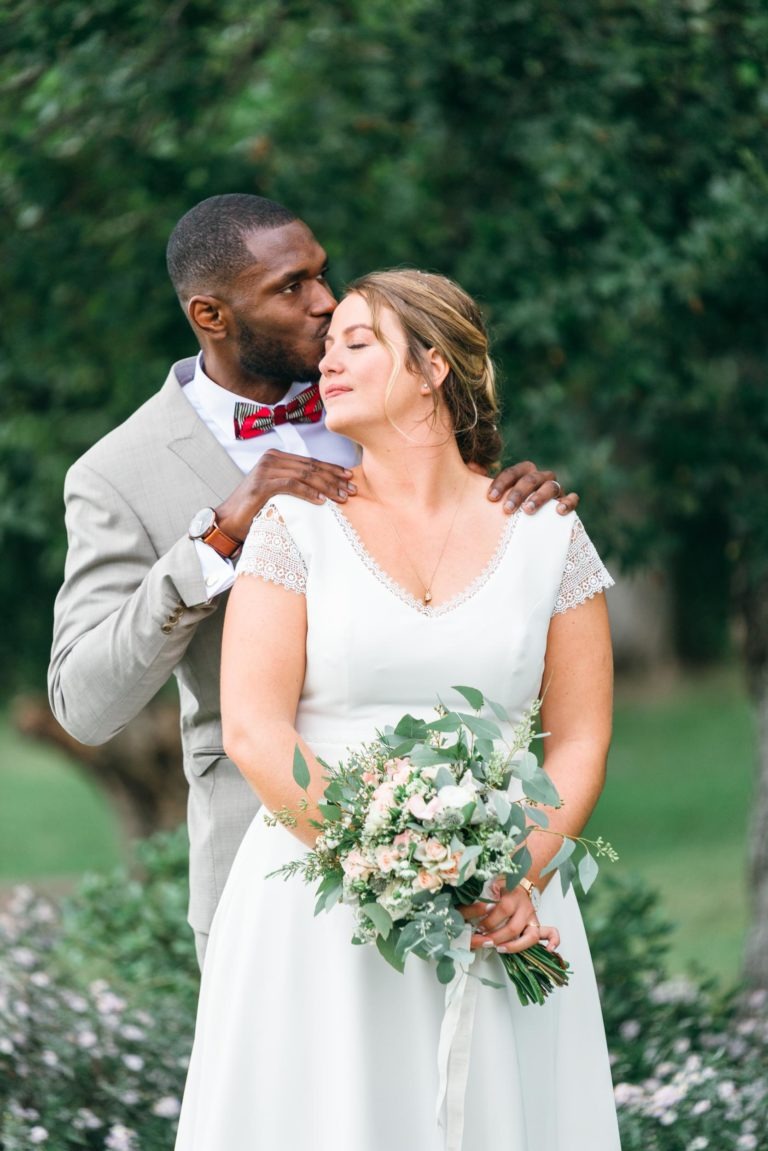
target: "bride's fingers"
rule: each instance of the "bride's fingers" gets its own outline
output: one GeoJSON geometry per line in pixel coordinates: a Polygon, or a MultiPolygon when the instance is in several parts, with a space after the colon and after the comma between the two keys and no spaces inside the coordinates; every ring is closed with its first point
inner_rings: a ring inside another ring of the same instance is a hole
{"type": "Polygon", "coordinates": [[[536,922],[532,921],[525,925],[524,929],[516,938],[497,944],[497,950],[501,953],[511,954],[520,952],[532,947],[540,941],[541,926],[536,922]]]}
{"type": "Polygon", "coordinates": [[[549,950],[557,950],[560,945],[560,934],[556,927],[550,926],[539,926],[539,933],[541,941],[545,943],[549,950]]]}
{"type": "Polygon", "coordinates": [[[549,925],[542,925],[532,921],[526,925],[526,930],[518,939],[500,946],[496,949],[503,953],[519,952],[533,946],[538,942],[544,943],[548,950],[557,950],[560,944],[560,934],[557,928],[549,925]]]}

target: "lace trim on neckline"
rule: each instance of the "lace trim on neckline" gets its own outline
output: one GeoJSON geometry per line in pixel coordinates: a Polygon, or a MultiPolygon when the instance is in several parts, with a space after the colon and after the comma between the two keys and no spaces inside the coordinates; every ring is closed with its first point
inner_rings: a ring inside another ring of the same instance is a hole
{"type": "Polygon", "coordinates": [[[443,603],[433,606],[425,604],[394,579],[379,565],[363,542],[358,532],[335,503],[328,501],[327,505],[331,510],[343,533],[354,551],[374,577],[395,596],[422,616],[435,618],[455,610],[472,598],[482,589],[498,569],[513,535],[521,514],[519,510],[511,515],[491,558],[483,569],[465,589],[443,603]]]}

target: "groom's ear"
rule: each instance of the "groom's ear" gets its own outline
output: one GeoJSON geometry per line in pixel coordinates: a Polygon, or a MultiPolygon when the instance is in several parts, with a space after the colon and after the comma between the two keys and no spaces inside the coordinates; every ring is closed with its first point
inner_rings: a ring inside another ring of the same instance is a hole
{"type": "Polygon", "coordinates": [[[426,353],[426,358],[431,377],[431,383],[434,388],[438,388],[442,385],[450,370],[449,365],[445,358],[436,348],[432,347],[426,353]]]}
{"type": "Polygon", "coordinates": [[[228,331],[228,312],[227,305],[221,300],[214,296],[196,295],[191,297],[187,305],[187,315],[192,326],[196,331],[203,332],[209,339],[220,340],[226,338],[228,331]]]}

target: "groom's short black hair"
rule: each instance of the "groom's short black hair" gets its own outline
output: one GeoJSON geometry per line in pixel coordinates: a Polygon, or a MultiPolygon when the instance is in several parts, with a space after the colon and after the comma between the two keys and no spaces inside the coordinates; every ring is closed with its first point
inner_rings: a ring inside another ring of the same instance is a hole
{"type": "Polygon", "coordinates": [[[296,215],[281,204],[259,196],[247,194],[225,194],[208,198],[191,209],[179,220],[170,236],[166,251],[167,269],[182,306],[195,293],[214,294],[255,260],[245,245],[245,236],[253,231],[274,229],[296,221],[296,215]]]}

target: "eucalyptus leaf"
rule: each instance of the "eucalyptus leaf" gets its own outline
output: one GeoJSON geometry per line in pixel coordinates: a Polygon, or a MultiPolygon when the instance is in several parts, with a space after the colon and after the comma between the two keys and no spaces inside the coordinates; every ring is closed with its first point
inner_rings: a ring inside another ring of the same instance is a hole
{"type": "Polygon", "coordinates": [[[427,728],[425,722],[408,714],[401,718],[394,730],[394,734],[403,738],[420,740],[425,738],[427,734],[427,728]]]}
{"type": "Polygon", "coordinates": [[[574,852],[576,844],[572,839],[564,838],[562,843],[556,854],[540,872],[542,878],[560,867],[567,861],[574,852]]]}
{"type": "Polygon", "coordinates": [[[546,829],[549,825],[549,818],[545,812],[538,808],[524,805],[523,810],[526,816],[539,826],[546,829]]]}
{"type": "Polygon", "coordinates": [[[448,712],[447,714],[434,721],[429,722],[426,726],[428,731],[435,732],[455,732],[459,730],[462,724],[460,716],[455,712],[448,712]]]}
{"type": "Polygon", "coordinates": [[[523,781],[523,790],[526,797],[536,802],[555,807],[560,806],[560,796],[551,780],[543,771],[539,770],[535,777],[523,781]]]}
{"type": "Polygon", "coordinates": [[[489,699],[486,697],[485,702],[488,707],[492,710],[499,720],[505,723],[511,723],[507,709],[501,704],[489,699]]]}
{"type": "Polygon", "coordinates": [[[466,727],[475,735],[479,737],[491,740],[501,740],[502,734],[498,725],[491,721],[479,716],[475,716],[467,713],[459,713],[466,727]]]}
{"type": "Polygon", "coordinates": [[[599,871],[599,867],[596,861],[587,849],[579,862],[578,867],[578,874],[579,882],[585,895],[589,891],[597,876],[599,871]]]}
{"type": "Polygon", "coordinates": [[[466,877],[464,873],[469,864],[480,855],[482,854],[483,848],[483,844],[473,844],[466,847],[459,862],[459,879],[460,883],[464,881],[466,877]]]}
{"type": "Polygon", "coordinates": [[[455,966],[453,961],[449,957],[444,957],[438,963],[436,969],[438,979],[440,983],[447,984],[451,982],[455,975],[455,966]]]}
{"type": "Polygon", "coordinates": [[[512,774],[517,778],[521,780],[528,780],[534,778],[540,770],[538,760],[534,754],[527,750],[518,754],[511,762],[510,766],[512,774]]]}
{"type": "Polygon", "coordinates": [[[293,777],[298,786],[305,791],[307,790],[311,779],[309,768],[305,758],[298,744],[294,747],[293,764],[293,777]]]}
{"type": "Polygon", "coordinates": [[[376,936],[376,945],[383,958],[396,970],[402,974],[404,970],[404,958],[398,954],[397,947],[397,932],[393,932],[387,937],[380,934],[376,936]]]}
{"type": "Polygon", "coordinates": [[[437,790],[446,786],[455,786],[457,782],[453,773],[446,766],[441,766],[436,774],[434,783],[437,790]]]}
{"type": "Polygon", "coordinates": [[[477,689],[471,687],[454,685],[452,689],[457,692],[465,699],[474,710],[478,712],[482,710],[485,701],[482,693],[477,689]]]}
{"type": "Polygon", "coordinates": [[[373,924],[378,934],[386,939],[393,927],[393,921],[389,913],[377,902],[371,902],[362,906],[361,911],[373,924]]]}
{"type": "Polygon", "coordinates": [[[559,867],[559,874],[561,883],[561,887],[563,895],[567,894],[577,873],[573,861],[569,858],[559,867]]]}
{"type": "Polygon", "coordinates": [[[510,806],[510,810],[508,818],[504,826],[505,831],[509,832],[512,827],[520,831],[526,830],[526,818],[522,806],[516,802],[512,802],[510,806]]]}

